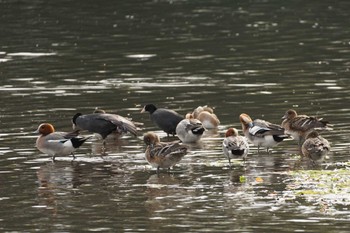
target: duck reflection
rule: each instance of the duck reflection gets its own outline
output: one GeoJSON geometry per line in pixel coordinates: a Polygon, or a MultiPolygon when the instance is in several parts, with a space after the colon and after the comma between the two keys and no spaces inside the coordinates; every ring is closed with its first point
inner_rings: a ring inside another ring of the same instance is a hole
{"type": "Polygon", "coordinates": [[[150,176],[146,183],[147,187],[145,193],[147,197],[147,201],[145,202],[145,206],[149,213],[155,213],[163,210],[172,209],[178,204],[179,200],[184,200],[184,196],[191,195],[187,189],[182,188],[182,180],[175,176],[171,174],[165,173],[160,173],[159,175],[155,174],[150,176]]]}
{"type": "MultiPolygon", "coordinates": [[[[78,163],[73,162],[70,167],[66,164],[58,163],[49,163],[44,165],[39,168],[37,172],[38,184],[39,184],[38,191],[38,198],[41,205],[46,206],[46,209],[51,210],[52,215],[54,216],[57,214],[60,200],[62,196],[63,197],[71,193],[72,189],[76,188],[82,184],[80,179],[80,175],[81,171],[78,163]]],[[[64,202],[71,200],[71,198],[65,198],[64,202]]]]}
{"type": "Polygon", "coordinates": [[[247,172],[245,167],[233,167],[233,169],[230,169],[229,177],[230,181],[234,184],[242,184],[244,181],[244,177],[245,177],[247,172]]]}
{"type": "Polygon", "coordinates": [[[208,129],[204,132],[203,137],[206,138],[210,138],[214,137],[215,138],[219,137],[219,130],[216,128],[212,128],[214,129],[208,129]]]}
{"type": "Polygon", "coordinates": [[[196,141],[198,142],[188,143],[182,143],[185,144],[190,150],[194,150],[203,149],[203,145],[204,146],[202,141],[196,141]]]}
{"type": "Polygon", "coordinates": [[[128,141],[121,138],[115,137],[117,138],[110,137],[112,138],[107,137],[104,142],[99,140],[95,141],[91,144],[91,153],[94,155],[108,155],[108,153],[118,152],[122,152],[126,150],[122,148],[129,144],[128,141]]]}

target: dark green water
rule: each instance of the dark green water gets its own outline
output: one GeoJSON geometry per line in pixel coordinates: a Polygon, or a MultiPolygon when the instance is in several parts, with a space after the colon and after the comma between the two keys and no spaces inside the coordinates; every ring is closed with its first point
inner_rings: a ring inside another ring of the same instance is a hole
{"type": "Polygon", "coordinates": [[[349,227],[350,190],[317,195],[297,195],[298,184],[291,176],[292,171],[348,169],[349,162],[350,109],[349,104],[350,78],[350,35],[349,22],[350,2],[346,1],[166,1],[38,1],[6,1],[0,1],[0,101],[0,231],[5,232],[68,232],[91,231],[130,232],[180,232],[347,232],[349,227]],[[76,112],[91,113],[97,106],[144,123],[143,132],[154,131],[164,138],[165,134],[153,126],[147,114],[139,113],[146,102],[169,108],[185,114],[200,105],[211,105],[222,122],[218,130],[206,132],[200,145],[193,146],[190,152],[170,174],[164,172],[158,177],[144,159],[144,145],[141,137],[135,138],[127,135],[117,142],[107,142],[107,156],[100,158],[101,141],[90,141],[77,151],[77,160],[61,157],[54,163],[34,147],[36,136],[33,132],[41,122],[50,122],[60,131],[71,131],[71,118],[76,112]],[[256,148],[252,147],[247,164],[237,162],[231,171],[222,153],[221,144],[226,128],[233,126],[241,129],[238,117],[241,112],[279,124],[288,108],[294,108],[301,113],[325,118],[334,124],[334,130],[321,134],[333,144],[329,159],[315,167],[300,160],[296,143],[292,141],[283,142],[269,154],[265,152],[258,154],[256,148]]]}

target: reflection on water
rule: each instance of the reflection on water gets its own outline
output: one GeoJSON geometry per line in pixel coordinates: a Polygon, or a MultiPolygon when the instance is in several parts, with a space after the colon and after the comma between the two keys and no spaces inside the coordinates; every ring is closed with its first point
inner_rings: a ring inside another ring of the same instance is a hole
{"type": "Polygon", "coordinates": [[[1,231],[132,231],[218,231],[264,232],[268,231],[343,232],[348,231],[348,191],[347,174],[350,146],[348,138],[350,133],[348,100],[349,86],[349,1],[328,2],[215,1],[101,1],[68,1],[64,4],[35,0],[28,2],[0,1],[2,35],[0,39],[0,91],[1,95],[0,122],[0,201],[2,208],[0,212],[1,231]],[[322,117],[334,124],[334,130],[321,134],[331,142],[332,149],[326,162],[315,164],[301,157],[295,141],[287,140],[268,153],[264,151],[258,154],[256,148],[252,146],[247,161],[234,160],[232,170],[223,154],[221,145],[226,129],[230,127],[241,129],[238,117],[243,111],[255,119],[260,118],[278,124],[288,108],[295,108],[299,113],[322,117]],[[189,144],[189,154],[168,173],[164,171],[158,176],[145,160],[142,133],[154,130],[164,141],[171,140],[151,122],[148,115],[139,113],[146,103],[171,108],[184,115],[199,106],[208,105],[214,108],[222,123],[217,130],[206,131],[199,144],[189,144]],[[54,164],[48,156],[37,151],[34,145],[36,136],[32,133],[41,122],[51,122],[61,131],[71,131],[71,118],[76,112],[91,113],[96,106],[144,124],[138,138],[129,135],[106,141],[106,155],[102,156],[102,141],[95,137],[77,150],[75,160],[70,157],[58,157],[54,164]],[[312,171],[321,172],[322,182],[315,182],[312,171]],[[328,178],[339,184],[331,189],[327,182],[328,178]]]}

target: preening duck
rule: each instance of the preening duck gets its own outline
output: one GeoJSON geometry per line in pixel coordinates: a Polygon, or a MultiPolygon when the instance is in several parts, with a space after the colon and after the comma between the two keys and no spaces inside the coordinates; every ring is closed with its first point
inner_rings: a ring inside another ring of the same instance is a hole
{"type": "Polygon", "coordinates": [[[249,150],[249,145],[246,138],[239,135],[239,134],[236,128],[230,128],[225,132],[225,137],[222,144],[222,147],[224,154],[228,159],[230,167],[231,167],[231,159],[237,159],[241,158],[241,159],[245,160],[248,154],[249,150]]]}
{"type": "Polygon", "coordinates": [[[319,135],[317,131],[311,131],[306,137],[306,139],[301,148],[302,150],[302,154],[307,157],[313,160],[314,161],[323,160],[326,155],[327,155],[331,148],[329,143],[326,139],[319,135]]]}
{"type": "Polygon", "coordinates": [[[193,143],[199,141],[203,134],[205,130],[205,129],[200,121],[196,119],[185,119],[181,121],[180,122],[176,128],[176,133],[180,140],[185,143],[193,143]]]}
{"type": "Polygon", "coordinates": [[[240,121],[242,125],[242,129],[245,136],[251,143],[258,147],[258,153],[260,147],[266,147],[268,151],[268,149],[276,145],[281,142],[285,139],[289,137],[289,136],[285,134],[285,129],[280,126],[261,119],[255,119],[254,122],[248,114],[242,113],[239,117],[240,121]]]}

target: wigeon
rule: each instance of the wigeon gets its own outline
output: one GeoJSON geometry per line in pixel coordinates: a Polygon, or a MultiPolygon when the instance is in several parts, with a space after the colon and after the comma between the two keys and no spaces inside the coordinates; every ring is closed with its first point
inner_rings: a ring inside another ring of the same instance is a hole
{"type": "Polygon", "coordinates": [[[79,133],[78,131],[68,133],[62,132],[55,132],[54,125],[47,123],[42,123],[35,132],[40,134],[36,141],[36,147],[42,152],[51,156],[54,161],[56,156],[60,156],[71,155],[75,158],[74,151],[82,145],[89,137],[77,137],[79,133]]]}
{"type": "Polygon", "coordinates": [[[148,104],[146,105],[145,105],[141,112],[141,113],[148,112],[150,113],[150,118],[153,123],[162,130],[167,133],[167,135],[171,134],[174,136],[176,133],[176,128],[179,122],[183,120],[185,118],[178,113],[172,110],[163,108],[158,108],[154,105],[152,104],[148,104]]]}
{"type": "Polygon", "coordinates": [[[185,143],[193,143],[199,141],[203,134],[205,130],[205,129],[200,121],[196,119],[185,119],[181,121],[180,122],[176,128],[176,133],[180,140],[185,143]]]}
{"type": "Polygon", "coordinates": [[[203,106],[199,106],[193,111],[192,116],[196,119],[200,120],[205,128],[208,129],[213,129],[217,128],[220,123],[220,121],[216,115],[214,113],[213,109],[207,106],[201,107],[203,106]]]}
{"type": "Polygon", "coordinates": [[[307,157],[314,161],[321,160],[323,160],[330,150],[330,146],[329,142],[315,131],[311,131],[306,137],[306,139],[301,148],[302,150],[302,154],[307,157]]]}
{"type": "Polygon", "coordinates": [[[173,166],[179,162],[187,153],[187,147],[176,142],[172,142],[168,143],[160,142],[159,136],[152,132],[149,132],[144,134],[143,140],[147,146],[145,153],[145,157],[148,163],[153,166],[157,168],[157,174],[160,168],[168,168],[168,170],[173,166]]]}
{"type": "Polygon", "coordinates": [[[283,120],[281,124],[282,127],[285,128],[287,134],[290,134],[294,139],[298,141],[299,146],[301,146],[303,141],[304,141],[307,134],[314,130],[331,130],[330,126],[328,121],[324,121],[323,119],[319,119],[316,117],[309,116],[305,115],[298,115],[296,111],[292,109],[288,109],[282,118],[283,120]]]}
{"type": "Polygon", "coordinates": [[[273,124],[264,120],[256,119],[253,121],[248,114],[243,113],[239,117],[240,121],[242,125],[242,129],[245,136],[251,143],[258,147],[258,153],[260,147],[266,147],[268,151],[272,147],[283,141],[285,139],[290,137],[285,134],[285,129],[280,126],[276,124],[273,124]]]}
{"type": "Polygon", "coordinates": [[[237,159],[241,158],[245,160],[248,154],[249,150],[249,145],[246,138],[239,135],[239,134],[236,128],[230,128],[225,132],[225,137],[222,144],[222,147],[224,154],[228,159],[230,167],[231,167],[231,159],[237,159]]]}

